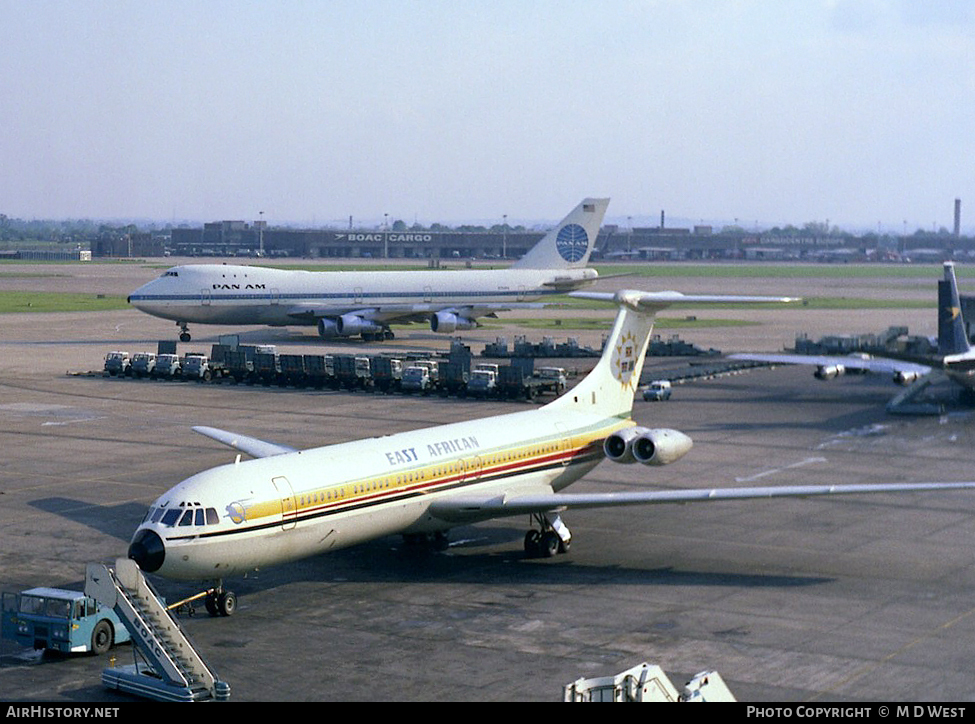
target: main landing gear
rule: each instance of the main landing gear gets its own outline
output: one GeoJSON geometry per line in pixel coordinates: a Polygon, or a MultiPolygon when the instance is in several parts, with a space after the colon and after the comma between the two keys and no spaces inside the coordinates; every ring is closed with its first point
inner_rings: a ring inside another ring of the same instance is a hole
{"type": "Polygon", "coordinates": [[[179,337],[179,342],[187,342],[191,341],[191,336],[189,332],[187,323],[183,322],[177,322],[177,326],[179,326],[181,330],[179,337]]]}
{"type": "Polygon", "coordinates": [[[539,529],[532,528],[525,534],[524,545],[526,554],[530,557],[552,557],[558,554],[568,552],[571,542],[571,534],[558,515],[538,514],[532,514],[533,521],[538,524],[539,529]]]}
{"type": "Polygon", "coordinates": [[[361,332],[360,335],[364,342],[379,342],[391,340],[395,338],[395,334],[388,326],[384,326],[381,331],[373,332],[361,332]]]}

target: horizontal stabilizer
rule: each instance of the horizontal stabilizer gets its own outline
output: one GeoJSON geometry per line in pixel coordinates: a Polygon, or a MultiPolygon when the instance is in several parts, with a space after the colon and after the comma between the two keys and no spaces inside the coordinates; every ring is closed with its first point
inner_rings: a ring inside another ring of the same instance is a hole
{"type": "MultiPolygon", "coordinates": [[[[674,291],[650,292],[632,291],[626,293],[638,298],[638,306],[646,308],[665,307],[673,304],[702,303],[712,304],[717,303],[792,303],[801,301],[801,298],[742,295],[689,295],[674,291]]],[[[619,293],[578,291],[568,293],[571,297],[606,302],[620,302],[619,293]]]]}
{"type": "Polygon", "coordinates": [[[236,433],[206,426],[194,426],[191,430],[256,458],[260,458],[296,452],[295,448],[265,441],[236,433]]]}
{"type": "Polygon", "coordinates": [[[975,489],[975,482],[933,483],[860,484],[715,488],[635,492],[577,494],[533,494],[527,495],[459,496],[431,503],[430,512],[440,519],[453,522],[481,520],[498,517],[563,511],[570,509],[600,508],[636,505],[679,504],[772,498],[938,491],[961,489],[975,489]]]}

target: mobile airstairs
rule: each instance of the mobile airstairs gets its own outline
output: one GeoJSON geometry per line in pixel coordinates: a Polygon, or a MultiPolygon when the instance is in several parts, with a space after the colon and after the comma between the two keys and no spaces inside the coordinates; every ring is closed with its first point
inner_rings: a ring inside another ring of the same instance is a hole
{"type": "Polygon", "coordinates": [[[185,633],[154,591],[134,561],[126,558],[118,558],[113,569],[101,564],[87,564],[85,593],[103,604],[114,609],[131,635],[135,660],[133,665],[113,666],[102,670],[102,683],[106,687],[161,701],[200,701],[227,700],[231,690],[228,684],[218,680],[188,639],[185,633]]]}

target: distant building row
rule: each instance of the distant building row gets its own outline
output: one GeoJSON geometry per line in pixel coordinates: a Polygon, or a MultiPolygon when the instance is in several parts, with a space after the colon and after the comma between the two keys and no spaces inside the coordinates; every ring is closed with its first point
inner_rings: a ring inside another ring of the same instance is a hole
{"type": "MultiPolygon", "coordinates": [[[[345,230],[301,230],[268,228],[264,222],[223,221],[205,224],[202,228],[174,228],[168,236],[141,232],[117,235],[105,234],[90,243],[95,257],[210,256],[268,256],[318,258],[465,259],[514,259],[520,257],[542,237],[542,232],[507,231],[345,230]]],[[[714,233],[710,226],[698,226],[691,229],[654,227],[629,229],[607,224],[600,232],[592,258],[606,260],[672,260],[727,259],[848,261],[869,259],[884,260],[912,260],[975,256],[975,238],[938,234],[891,237],[869,235],[758,233],[734,232],[714,233]]]]}

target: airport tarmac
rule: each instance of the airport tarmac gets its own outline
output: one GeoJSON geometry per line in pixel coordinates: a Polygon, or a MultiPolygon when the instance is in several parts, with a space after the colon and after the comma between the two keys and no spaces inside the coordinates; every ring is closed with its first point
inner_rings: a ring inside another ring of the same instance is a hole
{"type": "MultiPolygon", "coordinates": [[[[183,617],[182,624],[217,674],[232,686],[232,701],[558,701],[564,685],[580,677],[611,675],[645,661],[660,665],[678,685],[700,670],[717,669],[741,702],[965,701],[974,698],[970,681],[975,637],[975,493],[951,492],[626,508],[568,513],[563,518],[574,535],[571,551],[551,559],[526,559],[521,548],[528,519],[507,519],[455,529],[446,552],[416,550],[395,537],[228,581],[241,606],[231,618],[183,617]]],[[[155,496],[199,470],[232,461],[233,452],[189,430],[200,423],[307,448],[522,409],[528,404],[138,381],[67,374],[98,369],[108,349],[153,350],[157,339],[175,339],[175,324],[124,310],[94,314],[19,314],[0,317],[0,588],[6,591],[40,585],[82,587],[86,562],[110,562],[125,554],[129,538],[155,496]]],[[[679,428],[696,441],[687,458],[661,469],[604,462],[569,492],[790,484],[971,480],[975,434],[973,414],[962,409],[937,417],[893,417],[883,404],[901,389],[879,376],[854,376],[818,383],[807,368],[780,367],[677,386],[668,403],[635,402],[634,418],[643,426],[679,428]]],[[[906,323],[914,334],[934,331],[934,277],[929,310],[835,313],[735,309],[693,314],[771,320],[757,326],[680,331],[683,340],[729,352],[790,345],[796,333],[866,332],[906,323]]],[[[71,702],[128,700],[101,689],[99,675],[109,658],[40,656],[4,639],[0,645],[0,699],[71,702]]],[[[61,276],[16,283],[124,294],[162,271],[159,264],[68,266],[61,276]]],[[[251,329],[241,336],[313,352],[322,348],[309,329],[251,329]]],[[[788,279],[735,290],[723,281],[708,292],[784,294],[788,279]]],[[[498,335],[543,334],[501,326],[462,335],[475,348],[498,335]]],[[[448,344],[419,327],[394,341],[406,348],[448,344]]],[[[196,326],[190,348],[206,349],[225,328],[196,326]]],[[[195,589],[155,578],[159,591],[172,601],[195,589]]],[[[673,280],[666,287],[701,293],[705,282],[673,280]]],[[[582,344],[599,344],[599,333],[567,331],[550,336],[578,336],[582,344]]],[[[113,652],[120,664],[132,661],[128,644],[113,652]]]]}

